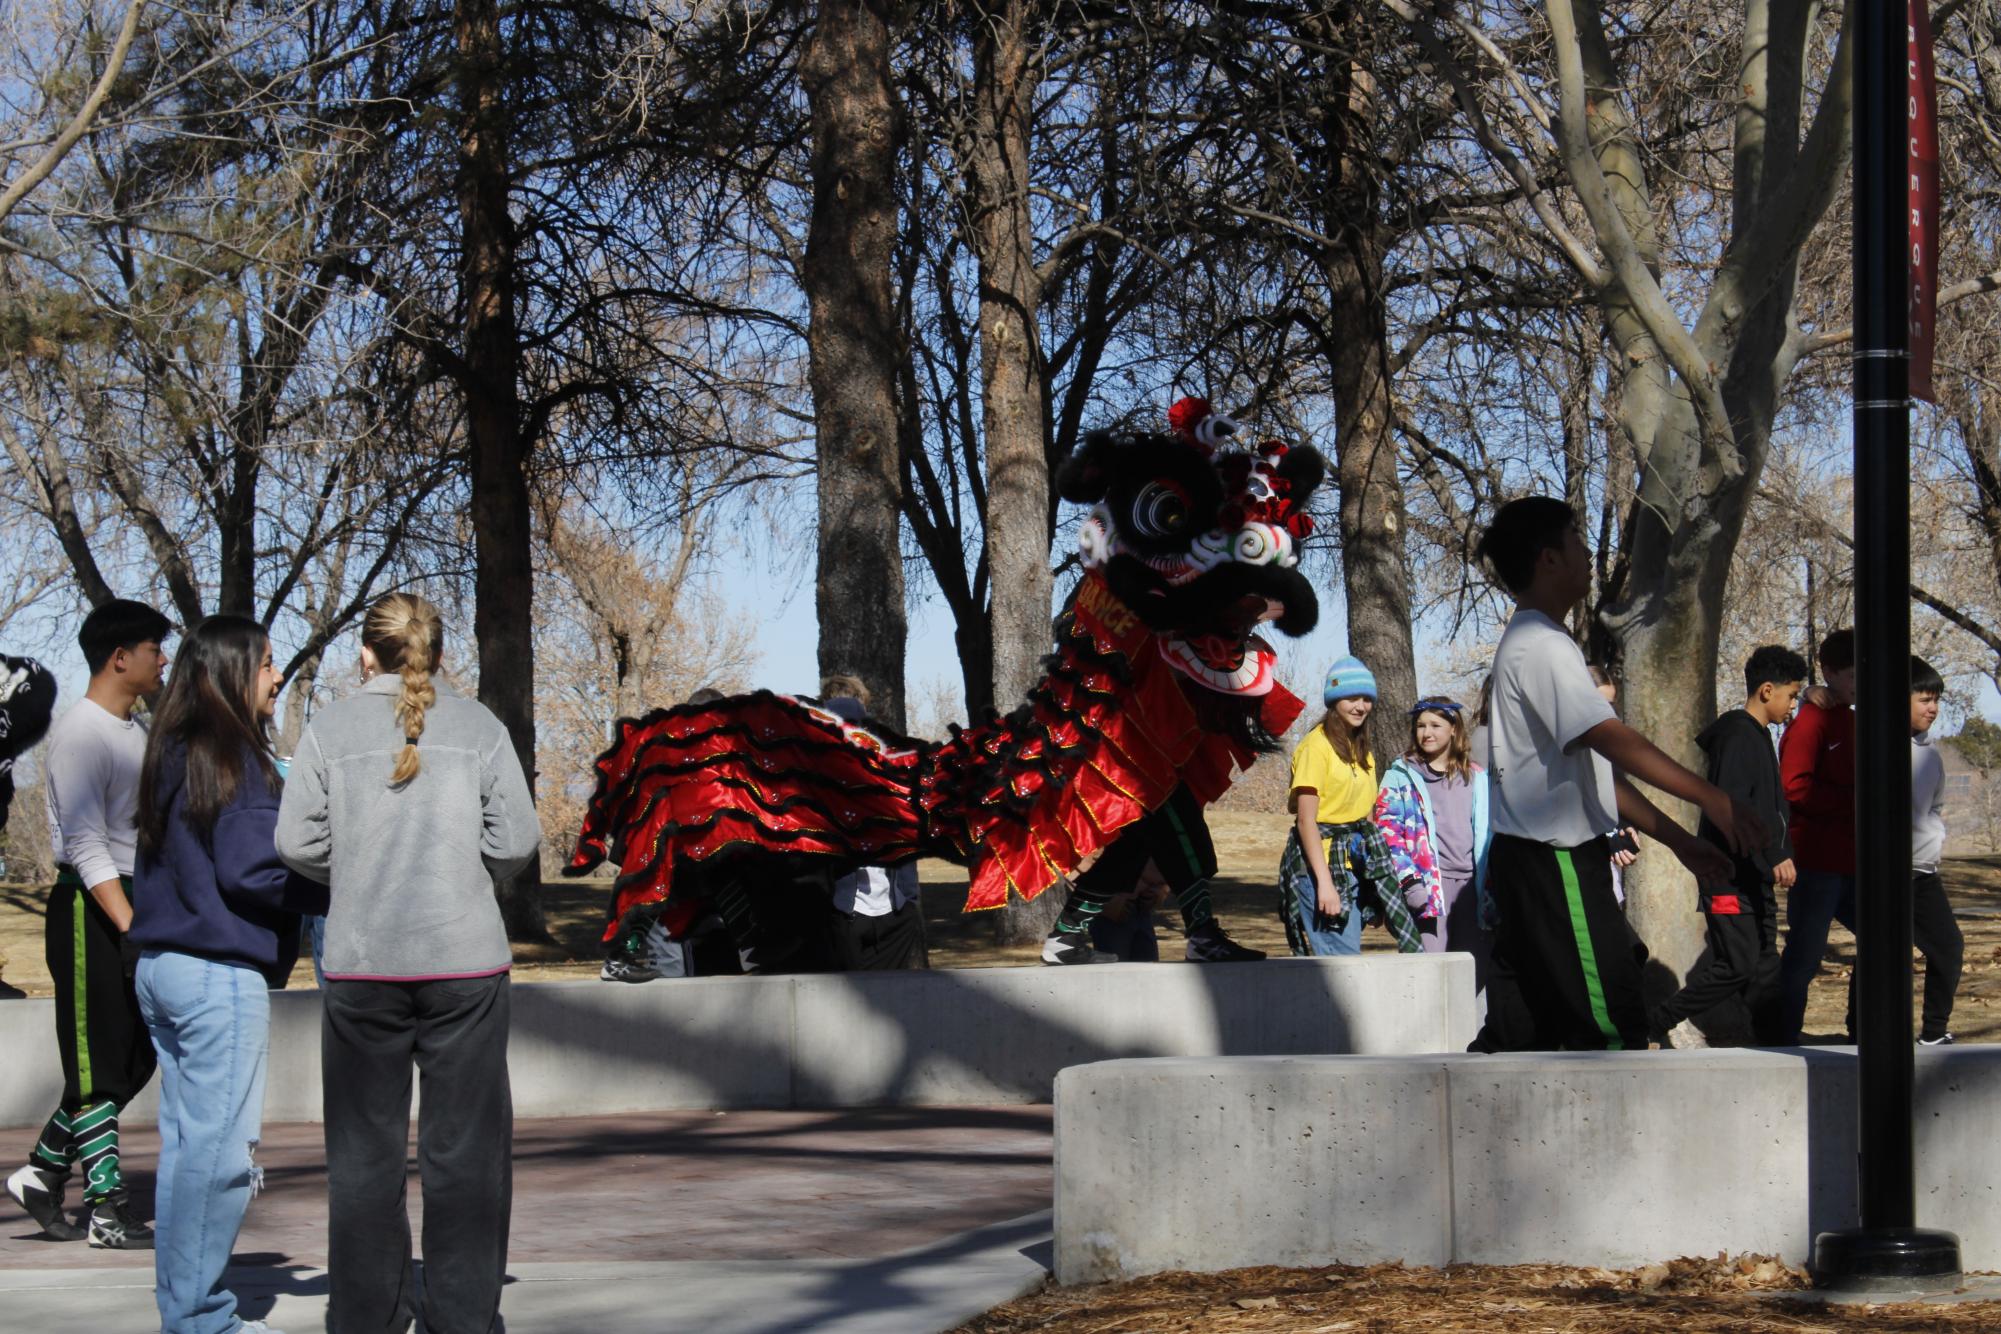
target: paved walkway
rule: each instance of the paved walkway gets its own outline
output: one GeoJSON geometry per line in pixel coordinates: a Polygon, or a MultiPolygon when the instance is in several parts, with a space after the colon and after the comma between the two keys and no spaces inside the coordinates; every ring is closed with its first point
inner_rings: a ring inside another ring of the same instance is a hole
{"type": "MultiPolygon", "coordinates": [[[[517,1122],[510,1278],[502,1309],[511,1334],[692,1330],[928,1331],[945,1329],[1040,1283],[1048,1262],[1051,1133],[1048,1107],[685,1113],[517,1122]]],[[[299,1334],[324,1328],[325,1178],[318,1125],[275,1125],[257,1152],[268,1182],[245,1221],[232,1278],[247,1314],[299,1334]]],[[[0,1200],[0,1333],[63,1328],[117,1331],[154,1329],[149,1257],[42,1240],[11,1202],[0,1200]]],[[[135,1195],[149,1203],[157,1140],[149,1128],[127,1134],[126,1160],[135,1195]]],[[[17,1163],[32,1144],[32,1131],[0,1132],[0,1163],[17,1163]]],[[[410,1186],[414,1227],[422,1228],[414,1162],[410,1186]]]]}

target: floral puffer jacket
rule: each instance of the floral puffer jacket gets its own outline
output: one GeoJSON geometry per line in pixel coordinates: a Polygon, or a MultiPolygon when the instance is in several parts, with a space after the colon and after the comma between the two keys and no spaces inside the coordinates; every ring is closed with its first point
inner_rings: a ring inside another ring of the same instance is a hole
{"type": "MultiPolygon", "coordinates": [[[[1432,845],[1431,831],[1434,819],[1426,782],[1408,756],[1395,759],[1383,776],[1373,817],[1389,850],[1398,882],[1406,888],[1406,900],[1419,918],[1436,919],[1444,911],[1442,879],[1432,845]]],[[[1474,769],[1473,836],[1476,863],[1474,880],[1482,924],[1490,922],[1493,915],[1488,899],[1486,880],[1487,853],[1491,834],[1488,821],[1487,774],[1476,765],[1474,769]]]]}

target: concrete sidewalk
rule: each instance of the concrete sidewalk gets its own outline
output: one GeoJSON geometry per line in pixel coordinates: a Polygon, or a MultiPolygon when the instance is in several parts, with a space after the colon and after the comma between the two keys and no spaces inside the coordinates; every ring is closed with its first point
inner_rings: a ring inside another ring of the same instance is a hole
{"type": "MultiPolygon", "coordinates": [[[[587,1331],[943,1330],[1040,1284],[1049,1266],[1050,1112],[1046,1106],[819,1112],[675,1113],[517,1122],[510,1278],[502,1309],[508,1331],[580,1334],[587,1331]]],[[[298,1334],[323,1329],[325,1181],[318,1126],[269,1126],[259,1156],[269,1183],[245,1220],[231,1277],[246,1314],[298,1334]]],[[[155,1329],[150,1257],[40,1240],[11,1202],[0,1202],[0,1334],[53,1329],[155,1329]]],[[[136,1195],[149,1202],[156,1143],[149,1130],[127,1135],[127,1166],[136,1195]]],[[[33,1136],[0,1134],[0,1163],[20,1159],[33,1136]]],[[[410,1181],[413,1227],[422,1235],[415,1169],[410,1181]]]]}

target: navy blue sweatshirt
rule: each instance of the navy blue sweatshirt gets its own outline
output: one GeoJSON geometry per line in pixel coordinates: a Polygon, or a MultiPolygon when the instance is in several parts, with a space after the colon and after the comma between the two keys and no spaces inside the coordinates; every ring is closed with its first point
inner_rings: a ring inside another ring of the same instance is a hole
{"type": "Polygon", "coordinates": [[[133,889],[134,918],[128,939],[140,948],[175,952],[258,968],[273,985],[280,985],[298,957],[300,913],[322,913],[327,907],[327,888],[291,871],[278,857],[273,844],[280,794],[268,788],[254,759],[248,757],[234,798],[218,815],[211,838],[204,839],[189,821],[186,808],[185,751],[176,744],[162,754],[155,799],[166,803],[167,816],[162,846],[152,854],[141,849],[136,860],[133,889]]]}

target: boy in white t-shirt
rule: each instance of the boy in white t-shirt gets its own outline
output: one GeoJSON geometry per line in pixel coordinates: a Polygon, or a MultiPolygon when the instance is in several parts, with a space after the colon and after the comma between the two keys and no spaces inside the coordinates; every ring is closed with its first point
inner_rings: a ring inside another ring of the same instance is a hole
{"type": "Polygon", "coordinates": [[[59,871],[46,910],[45,943],[55,994],[55,1028],[64,1079],[62,1098],[23,1166],[6,1179],[6,1190],[53,1239],[87,1238],[91,1247],[150,1250],[154,1240],[125,1189],[119,1145],[119,1113],[153,1076],[155,1052],[139,1010],[124,940],[132,919],[131,893],[139,783],[148,735],[134,714],[137,703],[159,689],[168,658],[161,646],[172,628],[166,617],[141,603],[114,599],[92,610],[79,631],[79,645],[92,675],[86,694],[53,726],[43,764],[46,808],[59,871]],[[87,1215],[79,1225],[63,1211],[71,1172],[81,1171],[87,1215]]]}
{"type": "Polygon", "coordinates": [[[1576,642],[1563,630],[1563,618],[1589,592],[1592,565],[1573,512],[1559,500],[1534,496],[1503,505],[1481,541],[1479,553],[1519,604],[1495,653],[1488,763],[1493,831],[1488,877],[1499,920],[1494,946],[1495,986],[1519,991],[1520,1003],[1494,1007],[1474,1050],[1645,1049],[1649,1034],[1640,976],[1645,953],[1615,902],[1606,830],[1630,826],[1658,840],[1703,882],[1727,880],[1732,864],[1723,851],[1680,828],[1626,780],[1627,774],[1698,805],[1733,849],[1762,844],[1764,832],[1755,813],[1678,763],[1620,720],[1596,687],[1576,642]]]}

